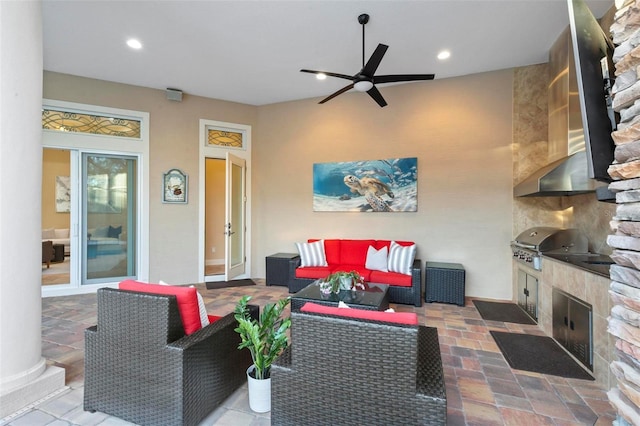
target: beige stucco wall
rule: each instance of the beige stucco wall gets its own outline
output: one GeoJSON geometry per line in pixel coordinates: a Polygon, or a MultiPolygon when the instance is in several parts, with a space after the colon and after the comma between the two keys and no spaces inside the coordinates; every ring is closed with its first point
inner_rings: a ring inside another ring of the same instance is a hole
{"type": "Polygon", "coordinates": [[[149,279],[153,281],[162,280],[173,283],[193,283],[198,281],[198,245],[199,231],[198,226],[199,162],[199,119],[207,119],[256,126],[257,107],[184,94],[182,102],[168,101],[164,91],[66,75],[57,73],[44,72],[44,98],[146,112],[150,113],[150,147],[149,164],[150,168],[149,257],[149,279]],[[189,175],[189,185],[188,204],[163,204],[161,200],[162,174],[171,168],[178,168],[189,175]]]}
{"type": "Polygon", "coordinates": [[[512,237],[512,69],[469,76],[381,88],[389,106],[380,109],[368,96],[356,93],[345,94],[324,105],[317,105],[317,99],[277,104],[259,108],[258,126],[253,151],[254,253],[258,275],[264,276],[264,256],[277,252],[295,252],[294,242],[314,238],[369,238],[415,240],[418,246],[418,256],[423,260],[462,263],[466,269],[466,294],[479,297],[511,299],[511,259],[509,243],[512,237]],[[398,157],[418,157],[418,211],[414,213],[378,213],[312,212],[312,164],[318,162],[369,160],[398,157]]]}
{"type": "Polygon", "coordinates": [[[70,154],[68,150],[48,149],[43,151],[42,190],[42,228],[70,228],[70,212],[56,212],[56,176],[70,176],[70,154]]]}
{"type": "Polygon", "coordinates": [[[44,72],[44,98],[150,112],[150,279],[179,283],[196,282],[198,274],[198,120],[202,118],[251,125],[252,130],[252,276],[265,277],[264,257],[272,253],[295,251],[294,243],[311,237],[400,239],[416,241],[421,260],[463,263],[467,272],[467,296],[511,299],[511,263],[509,243],[512,237],[512,69],[463,77],[385,87],[381,90],[390,105],[381,109],[365,95],[350,92],[324,105],[317,105],[317,99],[283,103],[257,107],[186,95],[181,103],[166,101],[164,91],[44,72]],[[312,164],[319,162],[383,159],[397,157],[418,157],[418,211],[414,213],[347,213],[312,212],[312,164]],[[163,172],[176,166],[190,175],[189,203],[185,205],[165,205],[160,202],[160,178],[163,172]]]}

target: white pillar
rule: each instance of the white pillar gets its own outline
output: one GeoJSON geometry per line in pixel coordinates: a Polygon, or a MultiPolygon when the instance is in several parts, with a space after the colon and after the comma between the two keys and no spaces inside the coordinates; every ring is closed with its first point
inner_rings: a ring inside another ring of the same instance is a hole
{"type": "Polygon", "coordinates": [[[47,367],[41,352],[41,179],[42,174],[41,121],[43,60],[42,37],[42,1],[0,1],[0,418],[5,417],[64,386],[64,370],[57,367],[47,367]]]}

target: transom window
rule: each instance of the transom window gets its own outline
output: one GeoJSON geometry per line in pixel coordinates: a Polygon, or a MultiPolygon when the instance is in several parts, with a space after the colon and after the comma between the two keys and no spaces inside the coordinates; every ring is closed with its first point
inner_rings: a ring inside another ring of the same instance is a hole
{"type": "Polygon", "coordinates": [[[141,122],[138,120],[119,117],[94,115],[85,113],[59,110],[49,109],[42,109],[42,128],[48,130],[105,135],[117,137],[137,138],[141,138],[141,122]]]}
{"type": "Polygon", "coordinates": [[[227,147],[236,148],[244,148],[244,141],[242,132],[238,132],[227,130],[207,127],[207,144],[211,146],[227,147]]]}

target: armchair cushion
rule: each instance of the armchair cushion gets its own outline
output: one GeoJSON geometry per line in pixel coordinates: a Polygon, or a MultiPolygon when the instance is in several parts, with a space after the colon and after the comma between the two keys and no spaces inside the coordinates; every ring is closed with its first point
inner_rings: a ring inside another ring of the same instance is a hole
{"type": "Polygon", "coordinates": [[[417,315],[415,313],[401,312],[395,312],[375,311],[359,309],[346,309],[338,307],[320,305],[312,302],[308,302],[302,306],[301,311],[307,313],[316,313],[343,317],[348,318],[353,318],[409,325],[417,325],[418,323],[417,315]]]}
{"type": "Polygon", "coordinates": [[[177,300],[179,310],[184,329],[186,335],[192,334],[202,328],[197,297],[197,292],[196,288],[190,287],[172,286],[157,284],[149,284],[131,280],[124,280],[119,285],[119,289],[146,293],[168,295],[175,295],[177,300]]]}

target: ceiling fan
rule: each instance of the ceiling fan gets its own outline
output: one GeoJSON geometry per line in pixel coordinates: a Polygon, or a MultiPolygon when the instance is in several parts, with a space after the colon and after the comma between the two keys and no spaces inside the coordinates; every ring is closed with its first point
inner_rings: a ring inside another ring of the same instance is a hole
{"type": "Polygon", "coordinates": [[[358,21],[362,26],[362,59],[363,67],[359,72],[352,76],[337,73],[322,71],[303,69],[299,70],[302,72],[334,77],[340,78],[352,81],[352,83],[335,92],[319,102],[320,105],[353,88],[358,91],[368,93],[370,97],[378,103],[380,107],[385,107],[387,103],[377,88],[375,84],[413,81],[430,80],[434,79],[435,74],[410,74],[384,75],[376,76],[375,73],[389,46],[383,44],[379,44],[365,65],[365,26],[369,20],[369,14],[362,14],[358,16],[358,21]]]}

